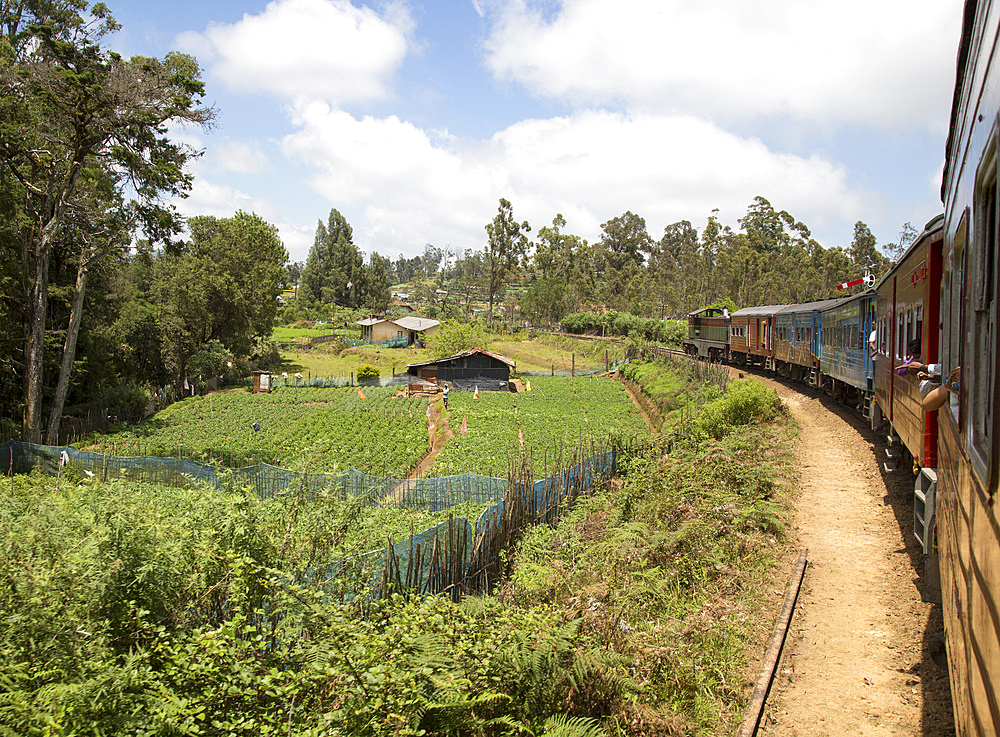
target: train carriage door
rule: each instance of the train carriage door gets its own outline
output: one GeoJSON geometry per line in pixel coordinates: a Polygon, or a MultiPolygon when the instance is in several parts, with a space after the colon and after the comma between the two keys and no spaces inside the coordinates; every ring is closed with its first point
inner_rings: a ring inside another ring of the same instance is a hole
{"type": "Polygon", "coordinates": [[[862,301],[862,309],[867,311],[862,314],[863,324],[863,354],[864,358],[863,363],[866,377],[869,381],[869,388],[871,388],[871,383],[874,379],[874,363],[872,359],[870,341],[870,337],[875,325],[874,320],[874,312],[867,310],[868,304],[862,301]]]}

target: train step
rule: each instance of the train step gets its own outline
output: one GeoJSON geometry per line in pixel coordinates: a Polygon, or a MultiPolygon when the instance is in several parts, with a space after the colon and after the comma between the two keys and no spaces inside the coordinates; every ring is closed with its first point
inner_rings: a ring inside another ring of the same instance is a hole
{"type": "Polygon", "coordinates": [[[886,473],[894,473],[898,470],[895,464],[891,463],[887,461],[883,463],[883,468],[886,473]]]}
{"type": "Polygon", "coordinates": [[[884,449],[886,457],[891,460],[896,460],[900,458],[901,452],[899,447],[889,447],[884,449]]]}
{"type": "Polygon", "coordinates": [[[901,442],[899,436],[894,434],[888,434],[887,437],[887,442],[889,446],[899,446],[901,442]]]}

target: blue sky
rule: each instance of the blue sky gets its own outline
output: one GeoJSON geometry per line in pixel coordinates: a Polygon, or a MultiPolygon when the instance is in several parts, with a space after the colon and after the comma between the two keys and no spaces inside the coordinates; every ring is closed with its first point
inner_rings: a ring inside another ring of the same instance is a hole
{"type": "Polygon", "coordinates": [[[436,0],[364,3],[359,0],[212,0],[109,0],[122,29],[109,43],[124,56],[182,51],[196,55],[204,71],[208,101],[219,113],[213,130],[181,129],[174,133],[206,153],[192,165],[196,186],[178,207],[184,214],[230,216],[238,209],[256,212],[277,226],[293,260],[305,260],[318,222],[335,207],[351,222],[358,248],[390,257],[419,255],[427,243],[457,251],[481,248],[501,196],[537,231],[561,212],[570,232],[596,242],[602,223],[629,210],[644,217],[651,237],[658,239],[667,225],[685,218],[700,230],[713,210],[732,227],[757,194],[804,222],[824,246],[848,246],[858,219],[870,225],[880,244],[895,240],[907,220],[918,228],[941,210],[939,191],[962,9],[961,0],[697,0],[436,0]]]}

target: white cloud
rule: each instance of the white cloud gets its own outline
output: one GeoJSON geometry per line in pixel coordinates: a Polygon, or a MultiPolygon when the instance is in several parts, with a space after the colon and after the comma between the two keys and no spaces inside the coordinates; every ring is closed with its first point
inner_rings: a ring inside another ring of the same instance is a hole
{"type": "Polygon", "coordinates": [[[845,233],[860,214],[877,206],[870,195],[850,187],[846,169],[819,156],[806,158],[773,152],[758,140],[740,138],[708,122],[690,116],[628,115],[605,112],[585,112],[562,118],[521,121],[483,142],[463,142],[444,135],[433,136],[399,119],[356,118],[321,104],[300,106],[294,117],[299,130],[282,140],[284,154],[314,171],[308,184],[352,223],[358,247],[386,255],[418,253],[426,242],[458,248],[483,248],[485,224],[496,214],[499,197],[510,199],[517,219],[528,219],[535,229],[550,222],[558,211],[566,217],[569,231],[595,242],[600,237],[600,224],[629,210],[645,217],[650,234],[657,239],[666,225],[681,219],[692,219],[699,229],[713,208],[720,208],[723,221],[734,224],[757,194],[816,229],[845,222],[845,233]]]}
{"type": "Polygon", "coordinates": [[[817,124],[862,123],[888,130],[913,126],[944,130],[954,76],[954,65],[961,20],[961,4],[927,0],[773,0],[749,3],[744,0],[563,0],[555,11],[544,13],[553,3],[527,0],[499,0],[478,5],[493,25],[486,45],[488,66],[497,77],[518,82],[534,95],[590,107],[624,103],[629,110],[684,111],[732,121],[788,115],[817,124]]]}
{"type": "Polygon", "coordinates": [[[389,4],[381,15],[368,7],[357,8],[347,0],[274,0],[258,15],[245,14],[240,21],[230,24],[211,24],[203,33],[187,32],[178,37],[178,43],[208,66],[209,74],[232,88],[245,91],[265,91],[284,97],[308,96],[344,103],[383,98],[388,95],[391,79],[406,55],[413,22],[407,10],[399,4],[389,4]]]}
{"type": "Polygon", "coordinates": [[[258,142],[252,141],[242,141],[224,140],[213,145],[209,155],[212,161],[218,168],[240,174],[254,174],[268,171],[271,167],[267,154],[263,150],[258,142]]]}

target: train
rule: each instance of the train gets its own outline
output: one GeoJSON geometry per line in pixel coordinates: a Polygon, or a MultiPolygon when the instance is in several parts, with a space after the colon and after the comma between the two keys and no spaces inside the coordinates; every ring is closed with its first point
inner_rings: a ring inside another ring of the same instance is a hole
{"type": "Polygon", "coordinates": [[[801,304],[753,306],[731,312],[709,307],[690,314],[684,350],[692,356],[759,368],[804,382],[860,408],[875,429],[886,428],[914,470],[913,529],[925,553],[925,598],[938,601],[942,608],[955,729],[958,737],[991,737],[1000,734],[1000,568],[1000,393],[998,345],[1000,267],[1000,0],[966,0],[957,60],[956,77],[941,186],[942,213],[931,220],[891,269],[872,286],[855,295],[801,304]],[[925,411],[920,377],[906,364],[938,364],[947,399],[938,410],[925,411]]]}

